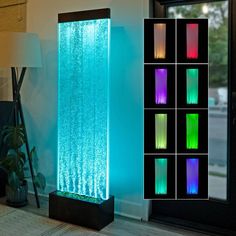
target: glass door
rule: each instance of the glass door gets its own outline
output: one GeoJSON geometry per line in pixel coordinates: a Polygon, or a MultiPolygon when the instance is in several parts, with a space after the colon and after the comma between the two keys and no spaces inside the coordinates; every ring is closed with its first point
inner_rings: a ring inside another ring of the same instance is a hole
{"type": "MultiPolygon", "coordinates": [[[[232,219],[236,219],[236,214],[232,214],[236,210],[236,206],[235,192],[233,184],[236,180],[236,175],[231,171],[236,161],[232,159],[235,152],[235,145],[231,145],[233,142],[235,133],[234,122],[234,106],[230,106],[234,102],[231,98],[235,89],[233,80],[231,81],[235,72],[234,65],[233,42],[235,42],[235,36],[233,27],[235,19],[232,13],[236,3],[230,0],[212,1],[163,1],[154,1],[154,17],[183,18],[208,18],[209,22],[209,95],[208,99],[209,109],[209,176],[209,201],[183,201],[179,202],[175,201],[162,202],[153,200],[152,219],[169,221],[173,218],[179,218],[179,223],[187,226],[191,223],[187,221],[198,222],[193,224],[197,228],[205,228],[213,231],[215,230],[203,224],[231,229],[236,228],[232,219]]],[[[172,219],[172,221],[177,222],[176,220],[172,219]]]]}

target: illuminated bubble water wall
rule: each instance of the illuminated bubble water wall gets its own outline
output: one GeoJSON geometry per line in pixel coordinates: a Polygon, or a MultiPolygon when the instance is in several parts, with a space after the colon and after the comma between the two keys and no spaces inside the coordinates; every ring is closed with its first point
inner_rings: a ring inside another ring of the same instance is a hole
{"type": "Polygon", "coordinates": [[[188,69],[186,70],[187,84],[187,104],[198,104],[198,69],[188,69]]]}
{"type": "Polygon", "coordinates": [[[186,148],[189,149],[198,149],[198,140],[199,118],[199,114],[186,114],[186,148]]]}
{"type": "Polygon", "coordinates": [[[167,114],[155,114],[155,145],[156,149],[166,149],[167,147],[167,114]]]}
{"type": "Polygon", "coordinates": [[[109,55],[110,19],[94,19],[92,20],[85,20],[59,23],[58,31],[59,37],[59,63],[58,108],[58,190],[107,200],[109,196],[108,183],[108,119],[109,55]]]}
{"type": "Polygon", "coordinates": [[[198,33],[199,29],[198,24],[194,24],[193,23],[189,24],[186,24],[186,31],[187,49],[187,58],[190,59],[197,59],[198,57],[198,33]]]}
{"type": "Polygon", "coordinates": [[[186,170],[187,188],[187,194],[198,194],[198,190],[199,174],[199,160],[196,158],[187,158],[186,161],[186,170]]]}
{"type": "Polygon", "coordinates": [[[166,57],[166,24],[158,23],[159,24],[154,24],[154,58],[157,59],[165,59],[166,57]]]}
{"type": "Polygon", "coordinates": [[[155,159],[155,194],[167,194],[167,164],[168,160],[165,158],[158,158],[160,159],[155,159]]]}
{"type": "Polygon", "coordinates": [[[167,69],[155,69],[155,100],[156,104],[167,104],[167,69]]]}

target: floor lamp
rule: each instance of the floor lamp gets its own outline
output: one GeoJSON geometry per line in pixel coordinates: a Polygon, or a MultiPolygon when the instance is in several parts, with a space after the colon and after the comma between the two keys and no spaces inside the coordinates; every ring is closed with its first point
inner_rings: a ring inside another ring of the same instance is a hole
{"type": "Polygon", "coordinates": [[[35,177],[33,169],[32,162],[30,158],[30,149],[26,129],[24,116],[22,108],[21,101],[20,90],[24,79],[25,73],[27,68],[34,68],[42,66],[41,59],[41,54],[40,43],[39,39],[37,35],[32,33],[14,32],[0,32],[0,68],[11,68],[12,80],[13,103],[14,107],[14,121],[15,125],[22,124],[24,128],[26,140],[26,149],[28,157],[30,170],[31,175],[38,209],[40,206],[37,189],[34,179],[35,177]],[[18,70],[21,71],[18,75],[18,70]]]}

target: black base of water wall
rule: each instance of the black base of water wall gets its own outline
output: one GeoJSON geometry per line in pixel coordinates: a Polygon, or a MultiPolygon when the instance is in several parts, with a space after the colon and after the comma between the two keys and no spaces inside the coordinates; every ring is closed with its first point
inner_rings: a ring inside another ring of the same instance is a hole
{"type": "Polygon", "coordinates": [[[107,200],[103,200],[95,202],[90,201],[86,201],[86,198],[80,199],[74,197],[70,197],[62,192],[56,191],[49,194],[49,217],[58,220],[90,228],[97,230],[100,230],[106,226],[114,220],[114,197],[112,196],[107,200]]]}

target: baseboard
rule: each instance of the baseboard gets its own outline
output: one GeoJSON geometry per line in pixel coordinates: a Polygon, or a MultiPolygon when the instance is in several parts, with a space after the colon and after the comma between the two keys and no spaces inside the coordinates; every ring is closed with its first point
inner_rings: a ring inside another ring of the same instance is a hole
{"type": "Polygon", "coordinates": [[[143,216],[142,218],[143,207],[142,204],[140,204],[124,200],[115,198],[115,214],[118,215],[133,219],[138,220],[142,220],[143,216]]]}

